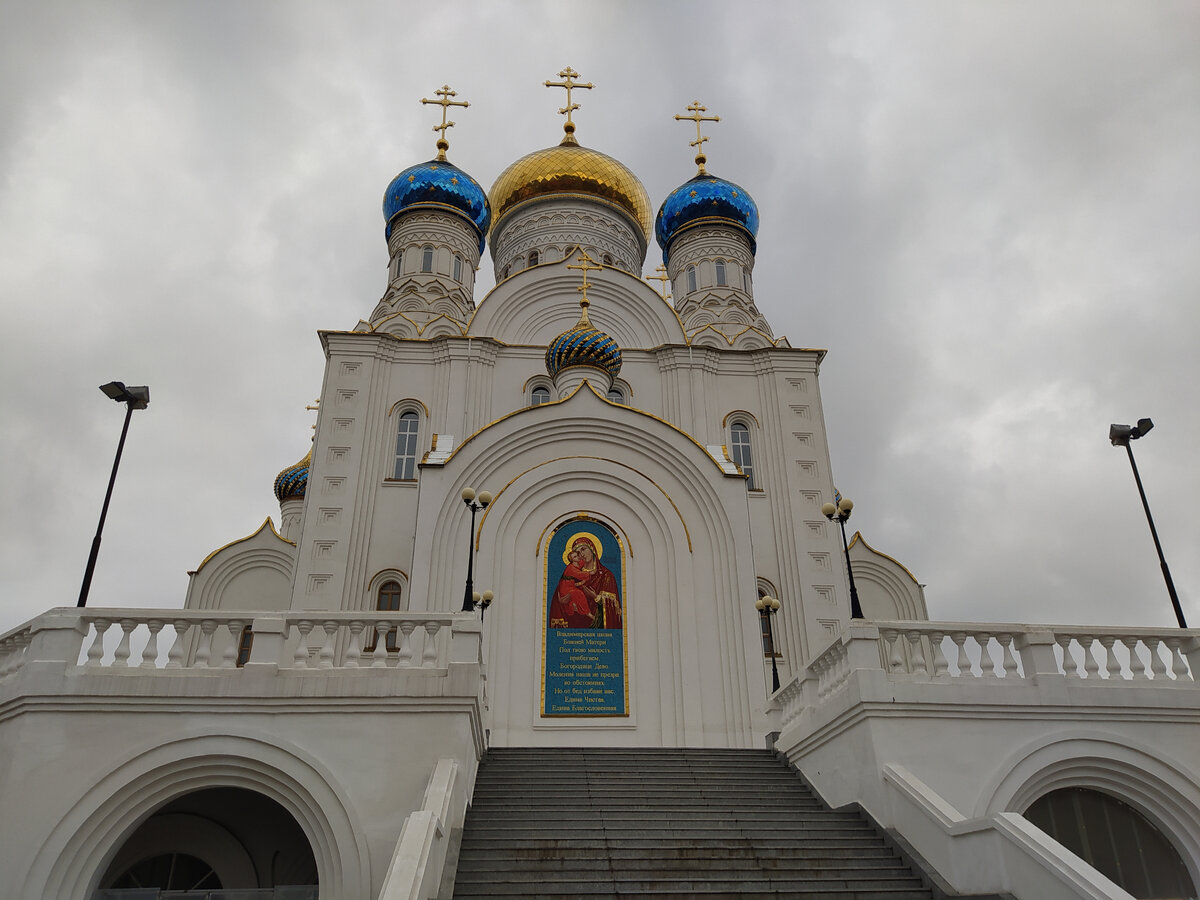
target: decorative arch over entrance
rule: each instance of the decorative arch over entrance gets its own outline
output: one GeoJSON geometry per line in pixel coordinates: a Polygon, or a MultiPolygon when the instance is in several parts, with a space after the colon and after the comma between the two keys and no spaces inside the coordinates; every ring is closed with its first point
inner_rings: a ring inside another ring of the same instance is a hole
{"type": "Polygon", "coordinates": [[[122,762],[92,788],[54,828],[31,866],[21,897],[39,896],[37,886],[45,885],[41,895],[77,900],[90,897],[126,842],[151,814],[177,798],[209,788],[241,788],[267,796],[291,815],[305,836],[315,859],[323,900],[344,900],[365,896],[371,888],[367,850],[344,796],[320,764],[265,738],[227,735],[205,735],[178,740],[145,750],[122,762]]]}

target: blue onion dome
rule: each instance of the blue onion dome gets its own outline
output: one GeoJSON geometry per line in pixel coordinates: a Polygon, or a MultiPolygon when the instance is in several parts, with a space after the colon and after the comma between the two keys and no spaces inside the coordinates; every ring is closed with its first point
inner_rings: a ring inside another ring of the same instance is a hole
{"type": "Polygon", "coordinates": [[[622,365],[620,348],[612,337],[596,329],[588,320],[586,300],[579,323],[571,329],[558,336],[549,346],[546,353],[546,366],[548,374],[553,378],[562,370],[577,366],[587,366],[607,372],[610,377],[617,377],[622,365]]]}
{"type": "Polygon", "coordinates": [[[666,262],[670,244],[678,234],[689,228],[706,224],[720,224],[736,227],[748,236],[752,253],[756,252],[756,237],[759,225],[759,212],[753,198],[737,184],[702,172],[670,193],[658,212],[655,225],[655,235],[666,262]]]}
{"type": "Polygon", "coordinates": [[[277,499],[281,504],[287,500],[303,498],[305,494],[312,456],[311,449],[303,459],[296,463],[283,469],[277,476],[274,482],[274,492],[277,499]]]}
{"type": "Polygon", "coordinates": [[[469,221],[478,235],[481,255],[491,222],[491,211],[486,193],[473,178],[445,160],[434,159],[405,169],[392,180],[387,189],[383,201],[383,214],[387,225],[385,234],[390,237],[393,222],[400,213],[414,208],[425,208],[446,210],[460,215],[469,221]]]}

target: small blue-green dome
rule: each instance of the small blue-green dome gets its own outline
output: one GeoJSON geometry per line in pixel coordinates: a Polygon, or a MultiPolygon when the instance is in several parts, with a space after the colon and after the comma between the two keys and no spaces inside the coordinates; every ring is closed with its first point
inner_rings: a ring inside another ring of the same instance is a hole
{"type": "Polygon", "coordinates": [[[449,210],[463,216],[472,224],[478,235],[480,253],[482,254],[490,225],[491,213],[486,193],[469,175],[446,161],[434,159],[408,168],[395,177],[387,188],[383,201],[383,215],[387,224],[385,234],[389,237],[395,217],[406,209],[427,208],[449,210]]]}
{"type": "Polygon", "coordinates": [[[289,499],[303,498],[305,495],[312,455],[311,451],[300,461],[282,470],[277,476],[274,482],[274,492],[280,504],[289,499]]]}
{"type": "Polygon", "coordinates": [[[578,325],[556,338],[549,346],[546,353],[546,366],[548,374],[553,378],[564,369],[575,366],[588,366],[602,370],[615,378],[619,372],[622,364],[620,348],[612,337],[598,330],[587,321],[586,312],[578,325]]]}
{"type": "Polygon", "coordinates": [[[670,244],[677,235],[688,228],[707,223],[718,223],[737,227],[748,236],[752,253],[756,252],[756,237],[759,225],[759,212],[753,198],[737,184],[705,173],[696,176],[673,191],[663,203],[656,218],[655,235],[666,262],[670,244]]]}

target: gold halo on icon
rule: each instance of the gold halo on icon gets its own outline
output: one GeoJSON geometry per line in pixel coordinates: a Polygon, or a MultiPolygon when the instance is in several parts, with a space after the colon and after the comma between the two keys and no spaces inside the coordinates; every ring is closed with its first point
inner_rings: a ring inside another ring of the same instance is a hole
{"type": "Polygon", "coordinates": [[[597,560],[600,560],[602,556],[602,545],[599,537],[591,532],[580,530],[571,535],[564,548],[562,556],[564,564],[570,564],[569,554],[574,544],[579,540],[584,540],[592,545],[597,560]]]}

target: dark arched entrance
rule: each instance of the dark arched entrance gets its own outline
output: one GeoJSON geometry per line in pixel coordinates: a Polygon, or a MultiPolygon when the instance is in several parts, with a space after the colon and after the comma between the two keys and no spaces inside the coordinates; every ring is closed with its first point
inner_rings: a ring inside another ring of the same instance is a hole
{"type": "Polygon", "coordinates": [[[219,787],[191,792],[165,803],[141,823],[120,848],[102,878],[94,900],[114,900],[156,898],[156,892],[171,891],[170,898],[203,897],[212,890],[254,890],[264,900],[316,900],[318,877],[314,853],[301,827],[287,810],[270,797],[243,788],[219,787]]]}
{"type": "Polygon", "coordinates": [[[1139,811],[1109,794],[1083,787],[1070,787],[1052,791],[1035,801],[1024,814],[1028,820],[1139,900],[1158,900],[1162,898],[1191,898],[1197,895],[1184,861],[1167,837],[1139,811]]]}

